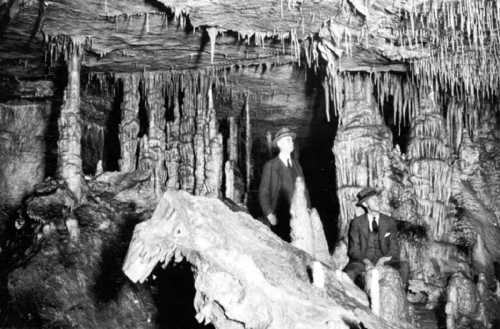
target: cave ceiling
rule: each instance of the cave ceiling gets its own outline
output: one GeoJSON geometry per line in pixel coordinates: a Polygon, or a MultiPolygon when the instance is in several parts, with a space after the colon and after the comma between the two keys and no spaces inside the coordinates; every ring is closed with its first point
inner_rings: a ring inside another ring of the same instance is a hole
{"type": "MultiPolygon", "coordinates": [[[[242,66],[265,63],[288,63],[297,61],[297,42],[307,37],[317,34],[324,22],[333,17],[335,22],[348,30],[359,31],[364,23],[363,17],[343,7],[341,1],[252,1],[145,1],[117,0],[77,1],[61,0],[40,2],[36,1],[21,0],[13,2],[19,7],[10,10],[11,20],[5,25],[0,44],[0,60],[4,63],[21,62],[25,68],[28,62],[47,60],[41,55],[42,41],[56,40],[62,36],[71,37],[83,40],[85,52],[81,62],[89,71],[109,71],[122,72],[196,69],[208,67],[242,66]],[[211,42],[214,34],[218,36],[211,42]]],[[[339,66],[341,70],[406,70],[406,66],[368,45],[351,47],[349,56],[344,56],[339,66]]],[[[5,9],[10,1],[2,0],[0,5],[5,9]]],[[[3,65],[5,70],[13,69],[13,65],[3,65]]]]}

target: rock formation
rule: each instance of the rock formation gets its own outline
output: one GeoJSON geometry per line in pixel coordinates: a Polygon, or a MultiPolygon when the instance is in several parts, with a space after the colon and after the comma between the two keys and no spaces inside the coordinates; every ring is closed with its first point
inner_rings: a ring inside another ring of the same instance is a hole
{"type": "Polygon", "coordinates": [[[7,104],[0,104],[0,134],[1,138],[0,151],[2,158],[0,166],[0,197],[3,205],[13,207],[19,205],[22,199],[32,191],[35,185],[44,179],[46,171],[46,148],[45,137],[50,111],[50,103],[37,103],[26,101],[20,101],[7,104]]]}
{"type": "Polygon", "coordinates": [[[363,213],[362,209],[354,205],[357,201],[356,195],[362,187],[369,186],[380,188],[385,187],[385,174],[389,166],[388,154],[392,148],[391,133],[384,123],[373,95],[373,86],[370,78],[362,75],[357,75],[351,78],[347,77],[344,81],[345,99],[339,114],[340,119],[339,128],[334,142],[333,151],[335,159],[337,182],[337,190],[340,206],[339,226],[340,232],[340,237],[346,237],[351,219],[363,213]]]}
{"type": "Polygon", "coordinates": [[[82,173],[81,146],[81,140],[82,130],[80,118],[80,75],[82,50],[81,45],[83,40],[69,38],[67,46],[68,50],[67,56],[68,78],[68,84],[64,92],[63,102],[58,123],[59,128],[58,151],[58,168],[59,176],[66,180],[69,188],[75,195],[79,199],[82,195],[81,187],[82,173]]]}
{"type": "Polygon", "coordinates": [[[136,226],[123,268],[128,277],[135,282],[144,282],[158,263],[167,263],[172,259],[180,260],[184,257],[195,267],[195,283],[196,291],[195,304],[198,322],[212,323],[217,328],[242,328],[247,327],[280,328],[348,328],[350,324],[360,323],[367,328],[409,328],[408,324],[387,322],[372,314],[368,308],[365,295],[349,280],[344,280],[326,268],[325,275],[325,292],[315,287],[308,273],[313,265],[311,257],[282,241],[267,228],[244,213],[231,211],[220,201],[203,197],[195,197],[183,192],[167,191],[150,219],[136,226]]]}

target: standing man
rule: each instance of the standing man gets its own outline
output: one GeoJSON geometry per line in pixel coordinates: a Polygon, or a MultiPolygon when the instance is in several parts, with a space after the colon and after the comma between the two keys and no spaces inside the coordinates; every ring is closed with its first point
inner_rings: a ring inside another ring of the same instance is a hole
{"type": "MultiPolygon", "coordinates": [[[[290,242],[290,205],[295,187],[295,182],[297,177],[304,177],[302,169],[298,161],[293,159],[291,155],[294,149],[294,139],[296,135],[290,129],[285,127],[278,130],[273,140],[273,144],[277,146],[279,150],[279,155],[268,161],[264,166],[263,172],[259,188],[259,202],[263,212],[264,216],[271,225],[274,232],[286,241],[290,242]]],[[[309,197],[306,189],[306,195],[309,207],[309,197]]]]}
{"type": "Polygon", "coordinates": [[[361,190],[357,195],[358,201],[356,205],[364,208],[365,214],[354,218],[350,224],[348,250],[349,262],[344,270],[353,281],[361,285],[358,280],[366,273],[366,265],[370,263],[374,265],[381,259],[385,264],[395,268],[399,271],[404,285],[408,284],[409,267],[408,263],[400,260],[399,256],[400,250],[396,235],[397,233],[396,221],[392,218],[380,212],[380,207],[381,201],[379,197],[380,192],[373,188],[368,187],[361,190]]]}

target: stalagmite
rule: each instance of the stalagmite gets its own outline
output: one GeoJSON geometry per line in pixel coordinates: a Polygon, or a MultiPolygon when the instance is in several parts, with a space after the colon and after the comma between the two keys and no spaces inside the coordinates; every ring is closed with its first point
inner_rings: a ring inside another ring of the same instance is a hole
{"type": "Polygon", "coordinates": [[[383,265],[383,262],[374,265],[367,266],[366,279],[366,289],[370,299],[370,303],[373,313],[388,321],[395,322],[410,322],[409,311],[409,307],[401,278],[397,270],[391,267],[383,265]]]}
{"type": "Polygon", "coordinates": [[[205,148],[204,152],[205,156],[205,189],[204,193],[206,196],[219,197],[222,180],[223,154],[223,137],[218,131],[218,124],[216,116],[216,113],[213,102],[212,86],[209,86],[207,93],[207,115],[205,125],[205,148]]]}
{"type": "Polygon", "coordinates": [[[81,187],[82,173],[81,144],[81,138],[82,130],[80,120],[80,70],[82,51],[81,45],[81,40],[73,39],[67,41],[67,56],[68,84],[64,92],[63,101],[61,108],[60,117],[58,121],[59,132],[58,149],[58,175],[65,180],[69,188],[78,200],[82,197],[81,187]]]}
{"type": "Polygon", "coordinates": [[[312,225],[308,207],[307,206],[307,201],[305,193],[305,182],[301,177],[297,177],[295,184],[295,189],[293,197],[291,201],[290,212],[291,217],[290,222],[290,228],[291,244],[296,247],[314,256],[314,241],[312,225]]]}
{"type": "Polygon", "coordinates": [[[139,103],[140,99],[139,90],[139,83],[140,79],[138,74],[122,74],[117,77],[122,80],[123,92],[123,100],[120,106],[121,110],[121,121],[119,127],[119,134],[121,158],[119,161],[120,171],[128,172],[136,169],[136,156],[138,144],[138,135],[140,130],[138,112],[139,114],[139,103]]]}
{"type": "Polygon", "coordinates": [[[225,164],[225,197],[237,203],[241,202],[240,198],[236,194],[237,191],[235,187],[236,173],[238,154],[238,139],[239,133],[238,126],[234,117],[232,116],[228,118],[229,131],[229,135],[227,139],[227,160],[225,164]]]}

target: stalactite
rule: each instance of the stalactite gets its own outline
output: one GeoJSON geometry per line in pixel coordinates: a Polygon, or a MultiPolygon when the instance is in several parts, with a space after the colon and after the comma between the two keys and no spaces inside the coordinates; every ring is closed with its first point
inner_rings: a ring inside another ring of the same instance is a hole
{"type": "Polygon", "coordinates": [[[65,46],[67,51],[66,60],[68,71],[68,84],[64,92],[62,108],[58,122],[59,131],[58,150],[58,175],[67,182],[69,188],[74,194],[79,201],[82,195],[81,186],[82,165],[81,154],[81,137],[82,131],[80,119],[80,70],[82,51],[81,40],[69,39],[65,46]]]}
{"type": "Polygon", "coordinates": [[[140,128],[138,115],[139,111],[139,103],[140,99],[139,90],[139,84],[140,78],[138,74],[124,74],[116,76],[122,81],[123,91],[123,100],[120,106],[121,110],[121,121],[119,127],[119,135],[121,158],[119,162],[120,170],[125,172],[129,172],[136,169],[136,155],[138,144],[138,136],[140,128]]]}
{"type": "Polygon", "coordinates": [[[211,61],[211,64],[215,63],[214,62],[215,45],[218,32],[216,27],[210,27],[206,30],[210,40],[211,61]]]}

